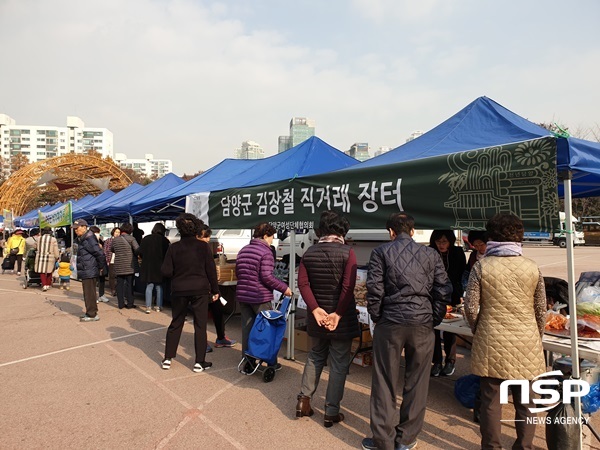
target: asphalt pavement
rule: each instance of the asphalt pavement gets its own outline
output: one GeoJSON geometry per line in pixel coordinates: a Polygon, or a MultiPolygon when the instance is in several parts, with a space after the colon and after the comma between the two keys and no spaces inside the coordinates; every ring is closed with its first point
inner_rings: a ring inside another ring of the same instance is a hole
{"type": "MultiPolygon", "coordinates": [[[[115,298],[99,305],[99,322],[81,323],[78,317],[84,313],[80,282],[73,282],[70,292],[53,288],[46,293],[37,287],[22,288],[23,276],[0,274],[0,397],[2,404],[0,419],[0,449],[122,449],[271,449],[332,449],[359,448],[362,438],[369,435],[369,402],[371,368],[351,365],[341,409],[347,420],[328,429],[323,426],[324,397],[328,375],[326,370],[313,402],[315,415],[309,418],[295,419],[295,406],[306,353],[296,351],[296,360],[285,360],[285,345],[279,356],[283,367],[269,384],[258,375],[246,376],[236,371],[241,355],[239,343],[235,348],[217,348],[206,358],[215,365],[203,373],[193,373],[194,354],[192,322],[185,324],[178,355],[169,371],[161,370],[166,330],[170,321],[170,309],[145,315],[141,308],[118,310],[115,298]]],[[[454,381],[469,373],[470,351],[460,346],[456,371],[453,376],[431,379],[424,429],[419,437],[418,449],[479,449],[479,426],[472,421],[472,411],[461,406],[454,396],[454,381]]],[[[544,275],[566,278],[566,252],[558,247],[525,247],[525,255],[537,261],[544,275]]],[[[576,278],[581,271],[598,270],[600,248],[575,248],[576,278]]],[[[241,333],[238,315],[227,324],[228,337],[239,340],[241,333]]],[[[515,436],[514,425],[503,425],[503,446],[510,449],[515,436]]],[[[546,448],[544,426],[537,425],[535,448],[546,448]]],[[[503,410],[504,419],[513,418],[512,405],[503,410]]],[[[209,341],[214,344],[214,326],[209,322],[209,341]]],[[[600,421],[592,416],[592,424],[600,431],[600,421]]],[[[600,449],[599,443],[593,440],[591,448],[600,449]]],[[[137,296],[136,305],[143,306],[143,299],[137,296]]]]}

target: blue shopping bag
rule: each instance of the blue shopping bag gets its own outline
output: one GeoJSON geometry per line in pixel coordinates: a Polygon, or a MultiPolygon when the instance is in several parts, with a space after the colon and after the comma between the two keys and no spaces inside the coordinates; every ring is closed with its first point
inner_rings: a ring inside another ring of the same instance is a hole
{"type": "Polygon", "coordinates": [[[274,365],[285,333],[286,325],[286,311],[290,301],[287,297],[282,303],[279,310],[272,310],[262,311],[257,315],[253,326],[249,335],[246,355],[263,361],[270,365],[274,365]]]}

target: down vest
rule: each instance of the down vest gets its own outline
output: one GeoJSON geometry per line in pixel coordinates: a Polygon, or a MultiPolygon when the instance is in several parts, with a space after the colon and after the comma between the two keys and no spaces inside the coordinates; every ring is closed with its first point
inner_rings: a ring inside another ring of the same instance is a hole
{"type": "Polygon", "coordinates": [[[546,301],[543,278],[536,264],[529,259],[521,256],[487,256],[475,264],[470,276],[465,299],[465,315],[474,333],[471,360],[473,374],[501,379],[521,379],[530,380],[546,371],[542,342],[542,336],[545,323],[546,301]]]}
{"type": "MultiPolygon", "coordinates": [[[[332,242],[328,243],[324,242],[308,248],[303,257],[301,263],[306,269],[309,281],[308,287],[317,301],[318,305],[328,313],[336,312],[342,289],[343,276],[349,256],[351,250],[349,246],[332,242]]],[[[335,331],[329,331],[325,328],[318,325],[312,314],[307,314],[307,327],[308,335],[321,338],[342,339],[351,339],[359,335],[359,331],[355,300],[353,298],[343,315],[335,331]]],[[[354,270],[350,289],[354,289],[356,270],[354,270]]],[[[306,288],[300,286],[301,290],[306,288]]]]}
{"type": "Polygon", "coordinates": [[[273,254],[267,242],[262,239],[258,238],[252,240],[249,244],[242,248],[237,257],[236,262],[236,270],[237,284],[236,295],[237,301],[242,303],[259,304],[269,302],[273,299],[273,289],[284,293],[288,287],[284,282],[278,279],[273,275],[274,267],[274,261],[273,254]]]}
{"type": "Polygon", "coordinates": [[[94,234],[89,229],[86,233],[78,238],[77,261],[77,277],[80,279],[98,278],[100,269],[105,269],[106,265],[104,255],[94,234]]]}
{"type": "Polygon", "coordinates": [[[433,323],[436,327],[443,319],[446,312],[446,305],[450,303],[452,288],[439,253],[435,249],[416,243],[407,233],[401,233],[396,239],[374,249],[371,255],[367,280],[367,308],[373,322],[385,319],[398,324],[412,326],[433,323]]]}

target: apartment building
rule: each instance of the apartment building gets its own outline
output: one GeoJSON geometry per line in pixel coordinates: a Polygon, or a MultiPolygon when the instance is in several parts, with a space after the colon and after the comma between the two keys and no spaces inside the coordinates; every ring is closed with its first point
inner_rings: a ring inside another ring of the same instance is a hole
{"type": "Polygon", "coordinates": [[[0,114],[0,155],[6,163],[11,157],[20,154],[27,156],[30,162],[36,162],[52,157],[65,155],[71,153],[85,153],[92,149],[105,157],[113,157],[113,135],[111,131],[105,128],[86,127],[81,118],[73,116],[67,116],[66,126],[35,125],[18,125],[14,119],[5,114],[0,114]]]}
{"type": "Polygon", "coordinates": [[[241,143],[241,147],[235,150],[234,154],[236,159],[261,159],[265,157],[265,152],[263,148],[257,143],[253,141],[245,141],[241,143]]]}
{"type": "Polygon", "coordinates": [[[128,159],[126,155],[122,153],[116,153],[113,159],[120,167],[130,169],[143,176],[154,179],[160,178],[167,174],[172,172],[172,161],[164,159],[154,159],[154,154],[145,154],[144,159],[128,159]]]}

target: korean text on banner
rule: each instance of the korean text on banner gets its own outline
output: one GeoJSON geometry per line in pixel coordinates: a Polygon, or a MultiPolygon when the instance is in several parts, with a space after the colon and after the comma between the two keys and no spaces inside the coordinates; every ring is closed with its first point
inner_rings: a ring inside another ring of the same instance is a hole
{"type": "Polygon", "coordinates": [[[71,202],[67,202],[67,203],[59,207],[49,211],[44,212],[38,211],[39,220],[39,224],[40,228],[51,227],[51,228],[69,225],[72,223],[72,207],[71,202]]]}

